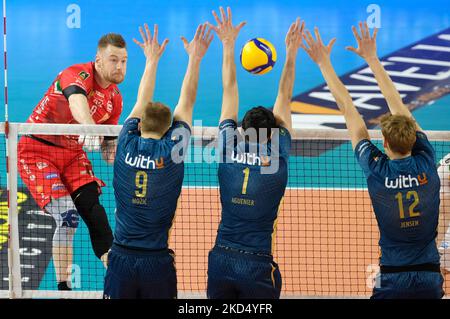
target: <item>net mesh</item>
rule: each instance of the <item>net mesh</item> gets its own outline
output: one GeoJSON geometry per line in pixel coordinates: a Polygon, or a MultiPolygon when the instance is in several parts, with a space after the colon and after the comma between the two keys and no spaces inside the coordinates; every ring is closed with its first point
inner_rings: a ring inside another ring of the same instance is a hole
{"type": "MultiPolygon", "coordinates": [[[[377,271],[379,252],[378,244],[379,234],[362,171],[355,159],[345,131],[328,132],[324,131],[310,132],[294,137],[289,164],[289,174],[288,187],[281,204],[276,228],[274,257],[280,268],[283,279],[282,297],[369,297],[372,290],[371,283],[377,271]]],[[[205,297],[208,253],[213,246],[220,218],[220,204],[217,173],[218,164],[213,162],[216,130],[211,128],[194,135],[186,158],[184,183],[170,239],[170,247],[175,251],[179,296],[205,297]]],[[[38,187],[50,187],[57,191],[61,186],[45,162],[40,160],[31,161],[35,167],[24,168],[20,160],[21,147],[29,149],[33,143],[35,154],[46,154],[48,159],[60,159],[68,155],[65,151],[53,148],[50,154],[48,147],[25,137],[19,145],[18,206],[20,255],[22,287],[25,291],[52,291],[58,289],[52,252],[52,243],[56,225],[54,219],[39,207],[39,198],[33,198],[29,185],[33,185],[35,192],[38,187]],[[27,184],[21,176],[26,175],[29,169],[27,184]],[[30,180],[30,175],[35,175],[34,181],[30,180]]],[[[82,293],[67,296],[87,297],[89,293],[102,291],[105,272],[103,265],[94,255],[86,226],[81,220],[73,241],[73,263],[71,280],[74,291],[82,293]]],[[[113,168],[104,161],[100,152],[87,152],[93,173],[105,183],[100,200],[107,213],[111,227],[115,227],[115,203],[112,185],[113,168]]],[[[81,132],[102,135],[116,135],[121,128],[68,128],[43,125],[27,125],[21,124],[18,129],[19,139],[25,134],[55,131],[59,134],[81,132]]],[[[1,278],[9,277],[6,259],[6,225],[5,165],[0,165],[1,185],[0,238],[1,278]]],[[[444,157],[450,151],[450,133],[428,133],[436,152],[437,159],[444,157]]],[[[439,233],[444,234],[450,219],[441,214],[439,233]]],[[[75,157],[71,165],[77,167],[85,161],[75,157]]],[[[90,174],[88,167],[78,170],[79,174],[90,174]]],[[[8,282],[3,278],[1,289],[8,289],[8,282]]],[[[5,144],[0,142],[0,152],[5,152],[5,144]]],[[[64,176],[63,183],[72,177],[64,176]]],[[[52,296],[61,296],[60,291],[52,296]]],[[[374,143],[382,148],[378,140],[374,143]]]]}

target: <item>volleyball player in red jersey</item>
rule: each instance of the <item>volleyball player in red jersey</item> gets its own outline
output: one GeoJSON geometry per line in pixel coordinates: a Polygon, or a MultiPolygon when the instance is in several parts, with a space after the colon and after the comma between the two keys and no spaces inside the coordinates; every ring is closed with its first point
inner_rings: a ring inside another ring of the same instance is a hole
{"type": "MultiPolygon", "coordinates": [[[[99,203],[99,196],[104,183],[93,174],[92,165],[83,149],[96,150],[101,148],[103,160],[113,164],[117,140],[100,136],[84,135],[79,136],[53,135],[26,135],[21,138],[18,145],[18,162],[20,176],[39,206],[55,218],[56,228],[53,239],[53,258],[59,290],[70,290],[70,280],[72,260],[72,241],[81,216],[88,228],[93,249],[96,256],[106,264],[107,253],[112,244],[113,237],[104,207],[99,203]]],[[[117,124],[122,110],[122,98],[117,85],[123,81],[126,73],[127,59],[126,43],[121,35],[111,33],[104,36],[99,40],[95,62],[74,65],[62,71],[56,78],[42,99],[33,111],[27,122],[32,123],[94,124],[117,124]]]]}

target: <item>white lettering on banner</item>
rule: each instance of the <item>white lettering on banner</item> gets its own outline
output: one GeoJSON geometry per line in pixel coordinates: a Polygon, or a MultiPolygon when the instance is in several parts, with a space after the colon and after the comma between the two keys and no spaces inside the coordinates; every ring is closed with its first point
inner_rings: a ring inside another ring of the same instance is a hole
{"type": "MultiPolygon", "coordinates": [[[[450,47],[449,42],[443,41],[450,41],[450,35],[447,29],[440,34],[427,37],[409,47],[400,49],[384,58],[381,62],[392,79],[404,102],[411,110],[429,104],[450,92],[448,88],[448,80],[450,76],[450,61],[449,57],[450,47]],[[430,52],[426,55],[422,54],[430,52]]],[[[341,118],[337,116],[333,119],[332,115],[336,114],[335,100],[325,83],[309,91],[294,97],[292,109],[294,113],[303,116],[292,122],[295,129],[340,128],[342,123],[341,118]]],[[[380,116],[388,112],[385,99],[381,92],[371,69],[367,65],[342,76],[340,78],[352,97],[354,104],[359,110],[369,128],[373,127],[379,120],[380,116]]]]}

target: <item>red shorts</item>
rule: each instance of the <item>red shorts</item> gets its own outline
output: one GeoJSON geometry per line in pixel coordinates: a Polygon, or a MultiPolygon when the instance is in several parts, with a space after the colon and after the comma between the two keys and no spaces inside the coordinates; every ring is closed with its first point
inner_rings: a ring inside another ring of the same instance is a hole
{"type": "Polygon", "coordinates": [[[34,198],[37,204],[43,209],[51,200],[72,194],[75,191],[82,186],[95,181],[101,187],[106,186],[103,181],[95,177],[92,169],[92,165],[85,152],[81,149],[77,150],[47,145],[41,142],[23,135],[18,144],[18,169],[20,176],[34,198]]]}

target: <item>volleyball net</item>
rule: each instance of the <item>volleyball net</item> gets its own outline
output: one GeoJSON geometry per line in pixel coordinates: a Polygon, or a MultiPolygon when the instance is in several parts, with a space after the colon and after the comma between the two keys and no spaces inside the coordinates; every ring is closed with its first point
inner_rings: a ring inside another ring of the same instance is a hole
{"type": "MultiPolygon", "coordinates": [[[[370,296],[378,268],[379,250],[378,246],[379,232],[367,190],[366,181],[353,153],[346,130],[301,130],[294,133],[289,163],[288,186],[280,207],[275,234],[274,258],[279,265],[283,280],[282,298],[320,298],[324,297],[365,298],[370,296]]],[[[52,252],[52,242],[56,225],[52,217],[40,209],[18,173],[17,144],[23,135],[88,135],[117,136],[122,126],[103,126],[44,124],[17,124],[11,123],[7,146],[4,141],[4,125],[0,125],[0,152],[9,151],[9,194],[7,190],[6,165],[3,155],[0,170],[0,298],[102,298],[105,270],[103,265],[94,255],[86,225],[81,220],[73,240],[73,259],[70,271],[73,291],[65,292],[58,291],[52,252]],[[10,209],[8,214],[8,196],[10,209]]],[[[175,251],[179,298],[206,298],[207,256],[214,244],[221,213],[217,174],[218,164],[214,159],[217,140],[217,129],[195,127],[185,162],[185,176],[169,246],[175,251]]],[[[107,213],[111,227],[115,228],[115,200],[112,186],[113,167],[104,161],[100,152],[87,152],[94,175],[105,182],[100,200],[107,213]]],[[[427,135],[435,149],[437,161],[450,152],[450,132],[429,131],[427,135]]],[[[439,233],[444,234],[450,219],[441,211],[439,233]]],[[[37,188],[52,181],[49,173],[44,180],[33,179],[37,188]]],[[[372,138],[380,148],[381,132],[369,131],[372,138]]],[[[45,169],[47,162],[36,163],[36,168],[21,168],[25,170],[45,169]]],[[[50,156],[57,158],[65,155],[56,152],[50,156]]],[[[64,187],[54,182],[53,188],[64,187]]],[[[443,211],[450,211],[450,207],[443,207],[443,211]]],[[[90,173],[81,169],[80,174],[90,173]]]]}

